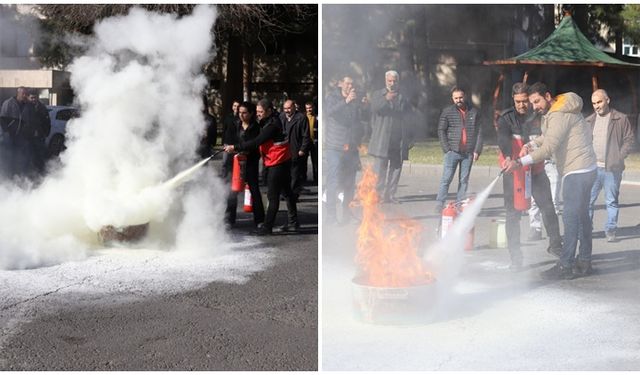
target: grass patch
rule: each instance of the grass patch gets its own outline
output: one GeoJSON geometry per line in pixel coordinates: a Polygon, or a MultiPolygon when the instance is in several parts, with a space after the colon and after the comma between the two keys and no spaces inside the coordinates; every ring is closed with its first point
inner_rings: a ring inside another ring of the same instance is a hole
{"type": "MultiPolygon", "coordinates": [[[[409,153],[409,160],[414,163],[423,164],[429,164],[440,165],[443,161],[443,154],[438,140],[429,140],[427,141],[416,143],[409,153]]],[[[485,145],[478,161],[473,165],[490,166],[498,166],[498,149],[497,145],[485,145]]],[[[635,151],[628,156],[625,160],[626,169],[629,170],[640,171],[640,152],[635,151]]]]}

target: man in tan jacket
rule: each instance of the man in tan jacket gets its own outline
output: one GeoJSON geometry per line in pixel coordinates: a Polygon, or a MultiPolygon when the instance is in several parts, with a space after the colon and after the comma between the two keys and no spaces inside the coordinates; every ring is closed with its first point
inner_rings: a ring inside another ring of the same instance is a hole
{"type": "Polygon", "coordinates": [[[596,177],[596,157],[593,149],[591,130],[581,114],[583,102],[577,94],[570,92],[553,97],[544,84],[536,83],[528,89],[529,98],[534,110],[542,115],[542,127],[543,135],[523,147],[522,157],[510,162],[505,171],[509,172],[523,165],[529,165],[545,160],[553,155],[556,159],[559,174],[563,176],[563,184],[562,189],[564,205],[563,215],[564,237],[562,252],[556,265],[550,269],[542,272],[541,276],[546,279],[570,279],[575,276],[585,276],[591,272],[592,234],[592,226],[589,214],[589,206],[591,189],[596,177]],[[579,255],[574,259],[578,240],[580,240],[579,255]]]}
{"type": "Polygon", "coordinates": [[[605,203],[607,214],[607,220],[604,228],[606,237],[608,242],[615,242],[619,208],[618,203],[619,192],[622,174],[625,168],[624,160],[632,149],[634,142],[634,138],[630,123],[626,115],[610,107],[610,98],[605,90],[600,89],[593,92],[591,97],[594,113],[585,119],[592,129],[593,137],[593,145],[597,160],[597,177],[591,191],[591,197],[589,211],[591,219],[593,218],[594,205],[600,192],[604,188],[605,203]]]}

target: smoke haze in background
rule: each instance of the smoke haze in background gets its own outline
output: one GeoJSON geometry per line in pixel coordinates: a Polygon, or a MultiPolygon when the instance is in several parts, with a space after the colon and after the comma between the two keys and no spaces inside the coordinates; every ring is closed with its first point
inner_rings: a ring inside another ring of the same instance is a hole
{"type": "Polygon", "coordinates": [[[95,25],[95,36],[88,40],[87,53],[74,61],[70,67],[72,85],[83,116],[70,121],[67,128],[67,151],[61,155],[61,167],[52,172],[37,189],[6,182],[0,187],[0,268],[27,268],[53,264],[86,257],[87,251],[99,247],[96,232],[104,225],[124,226],[151,222],[148,243],[163,249],[185,249],[201,252],[222,252],[226,241],[222,223],[224,196],[214,201],[212,191],[225,191],[211,168],[202,168],[193,183],[171,190],[160,184],[197,161],[195,151],[204,127],[201,93],[206,81],[199,68],[211,57],[212,29],[216,16],[215,7],[201,5],[195,8],[192,14],[178,19],[175,15],[151,13],[140,9],[132,9],[128,15],[106,19],[95,25]]]}

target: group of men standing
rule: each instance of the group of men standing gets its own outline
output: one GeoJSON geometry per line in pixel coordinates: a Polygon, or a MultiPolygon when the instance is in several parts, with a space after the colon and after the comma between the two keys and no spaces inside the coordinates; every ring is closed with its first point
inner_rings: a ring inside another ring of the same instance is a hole
{"type": "Polygon", "coordinates": [[[12,178],[18,176],[33,178],[44,172],[46,157],[45,139],[49,134],[51,126],[47,108],[38,100],[38,94],[36,90],[30,90],[24,87],[19,87],[16,92],[16,96],[3,101],[0,111],[0,167],[3,178],[12,178]]]}
{"type": "Polygon", "coordinates": [[[513,107],[502,112],[498,119],[498,143],[503,156],[505,203],[507,214],[507,240],[512,262],[511,266],[514,270],[522,267],[522,254],[520,250],[519,213],[514,209],[513,200],[514,189],[512,173],[522,167],[530,167],[532,194],[541,212],[550,243],[547,251],[560,259],[552,268],[542,272],[541,276],[546,279],[569,279],[591,273],[593,207],[601,189],[605,185],[605,201],[608,215],[605,232],[608,241],[615,241],[615,231],[617,226],[619,189],[625,158],[633,147],[634,139],[628,117],[609,106],[610,100],[606,91],[601,89],[594,91],[591,98],[595,113],[585,119],[582,115],[583,101],[577,94],[570,92],[554,96],[543,83],[538,82],[530,86],[517,82],[512,89],[513,107]],[[560,236],[556,209],[550,184],[545,169],[545,162],[552,158],[562,179],[564,237],[560,236]]]}
{"type": "MultiPolygon", "coordinates": [[[[618,199],[624,160],[633,147],[634,138],[630,123],[626,115],[610,107],[610,99],[604,89],[595,90],[591,97],[594,113],[585,119],[582,115],[582,99],[572,92],[553,96],[544,84],[515,83],[512,89],[513,106],[501,112],[497,120],[497,139],[502,158],[504,201],[506,212],[507,243],[511,257],[511,269],[518,270],[523,267],[523,254],[520,247],[520,220],[522,207],[514,206],[514,171],[525,166],[530,169],[533,208],[530,213],[533,219],[541,215],[549,240],[548,252],[560,259],[551,269],[542,272],[542,277],[548,279],[570,278],[591,274],[593,207],[601,190],[605,191],[607,215],[605,230],[607,241],[615,241],[618,216],[618,199]],[[560,233],[556,187],[560,182],[562,187],[564,238],[560,233]]],[[[327,124],[324,135],[325,203],[323,214],[325,224],[346,223],[353,219],[349,206],[354,196],[356,174],[360,166],[359,150],[365,131],[362,120],[369,114],[371,133],[368,148],[378,180],[377,190],[384,203],[399,203],[396,194],[403,161],[408,159],[408,151],[413,145],[412,129],[402,117],[411,109],[410,104],[399,90],[399,74],[388,70],[385,74],[385,88],[372,92],[369,97],[355,91],[352,77],[346,76],[337,83],[337,88],[326,97],[324,109],[327,124]],[[338,215],[338,207],[342,207],[342,215],[338,215]]],[[[438,125],[438,134],[443,153],[443,172],[436,200],[436,213],[441,214],[454,175],[459,169],[457,201],[465,200],[471,168],[482,152],[483,142],[479,112],[466,100],[464,88],[456,87],[450,91],[452,104],[442,111],[438,125]]],[[[530,238],[540,239],[539,224],[531,229],[530,238]]]]}
{"type": "MultiPolygon", "coordinates": [[[[268,99],[261,99],[255,106],[248,102],[234,102],[232,107],[234,114],[224,120],[222,141],[225,153],[222,175],[230,180],[234,154],[240,153],[245,155],[244,179],[249,186],[252,198],[252,209],[257,235],[267,235],[273,232],[281,196],[287,201],[288,217],[287,223],[280,228],[281,231],[299,231],[300,227],[297,214],[297,203],[299,195],[305,190],[303,185],[307,172],[306,166],[308,155],[312,157],[314,179],[317,179],[317,143],[315,139],[315,130],[318,126],[318,122],[313,111],[314,107],[312,103],[306,103],[306,115],[297,111],[294,100],[285,100],[282,113],[278,113],[268,99]],[[268,206],[265,214],[259,187],[259,159],[263,162],[263,181],[267,187],[268,206]]],[[[237,204],[237,194],[230,193],[226,213],[226,220],[229,225],[235,224],[237,204]]]]}

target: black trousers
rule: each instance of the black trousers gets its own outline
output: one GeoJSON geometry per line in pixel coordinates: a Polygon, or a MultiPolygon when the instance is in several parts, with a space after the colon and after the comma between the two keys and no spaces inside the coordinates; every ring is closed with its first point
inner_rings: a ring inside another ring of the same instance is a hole
{"type": "MultiPolygon", "coordinates": [[[[265,211],[259,187],[259,159],[247,161],[245,172],[245,181],[249,186],[252,198],[252,206],[254,222],[257,225],[264,222],[265,218],[265,211]]],[[[228,223],[235,224],[237,210],[238,192],[230,191],[228,196],[225,217],[228,223]]],[[[231,172],[226,180],[229,182],[228,186],[230,187],[230,182],[231,172]]]]}
{"type": "Polygon", "coordinates": [[[296,157],[291,160],[291,190],[298,196],[302,190],[305,179],[307,158],[306,156],[302,157],[296,157]]]}
{"type": "Polygon", "coordinates": [[[287,200],[288,218],[288,225],[293,226],[298,225],[296,198],[291,189],[291,160],[274,166],[267,167],[267,188],[268,206],[264,223],[265,229],[272,229],[274,225],[280,202],[280,195],[283,193],[287,200]]]}
{"type": "Polygon", "coordinates": [[[308,168],[307,164],[309,156],[311,159],[312,168],[313,176],[313,181],[317,186],[318,180],[318,146],[317,142],[313,142],[311,146],[309,151],[304,157],[304,163],[302,163],[301,167],[302,181],[305,182],[307,181],[308,168]]]}
{"type": "MultiPolygon", "coordinates": [[[[549,239],[550,246],[560,248],[562,244],[559,228],[559,223],[553,203],[552,198],[549,179],[544,171],[531,176],[532,190],[532,195],[541,210],[543,222],[549,239]]],[[[523,256],[520,247],[520,224],[521,212],[514,209],[514,199],[513,174],[504,174],[503,177],[504,202],[506,211],[506,224],[505,226],[509,251],[512,260],[521,260],[523,256]]]]}

